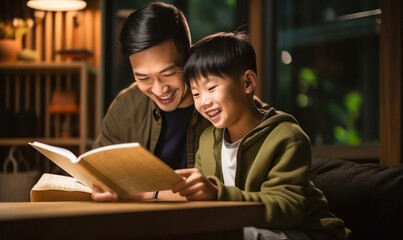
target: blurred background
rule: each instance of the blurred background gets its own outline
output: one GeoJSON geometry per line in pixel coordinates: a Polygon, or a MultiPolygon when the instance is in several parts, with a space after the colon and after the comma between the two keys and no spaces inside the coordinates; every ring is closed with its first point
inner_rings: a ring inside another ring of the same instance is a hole
{"type": "MultiPolygon", "coordinates": [[[[188,19],[194,43],[206,35],[221,31],[247,31],[258,57],[258,87],[256,95],[277,109],[293,114],[312,141],[314,158],[329,157],[365,162],[379,162],[389,165],[401,163],[402,131],[401,71],[402,63],[402,5],[400,1],[384,0],[323,0],[174,0],[164,1],[180,8],[188,19]]],[[[78,9],[40,9],[27,6],[27,0],[3,0],[0,12],[0,111],[1,115],[0,134],[0,170],[10,171],[10,166],[3,165],[10,156],[11,150],[26,159],[30,167],[45,171],[53,171],[53,166],[27,146],[27,142],[36,140],[65,147],[77,154],[88,151],[99,129],[102,118],[111,102],[118,93],[134,81],[128,59],[121,54],[118,36],[124,20],[131,12],[149,2],[145,0],[85,0],[64,0],[68,2],[84,2],[85,6],[78,9]],[[9,57],[5,50],[15,49],[9,57]]]]}
{"type": "MultiPolygon", "coordinates": [[[[260,84],[257,95],[276,108],[293,114],[310,137],[313,145],[324,145],[341,144],[351,146],[366,144],[373,144],[379,141],[379,62],[380,0],[348,1],[316,1],[310,0],[294,1],[290,0],[280,1],[264,1],[257,7],[252,1],[238,0],[225,0],[219,1],[194,0],[190,1],[165,1],[180,7],[188,19],[194,43],[205,35],[220,31],[243,30],[255,35],[251,36],[253,43],[259,42],[260,46],[255,47],[260,56],[259,68],[260,84]],[[249,20],[259,14],[261,19],[253,23],[249,20]]],[[[105,100],[109,103],[119,90],[131,83],[133,79],[127,59],[119,55],[119,44],[116,39],[120,26],[130,9],[137,8],[149,1],[112,1],[106,9],[116,9],[117,14],[116,24],[111,24],[110,43],[116,48],[106,48],[108,67],[118,63],[106,73],[107,79],[120,80],[110,82],[110,92],[105,94],[105,100]]],[[[114,23],[112,18],[108,23],[114,23]]]]}

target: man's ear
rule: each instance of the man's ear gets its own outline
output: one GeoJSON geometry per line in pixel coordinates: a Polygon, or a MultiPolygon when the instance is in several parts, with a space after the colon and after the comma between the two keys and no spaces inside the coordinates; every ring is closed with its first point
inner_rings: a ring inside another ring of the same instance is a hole
{"type": "Polygon", "coordinates": [[[257,77],[256,73],[252,70],[248,69],[250,70],[246,70],[243,75],[243,83],[245,87],[245,93],[249,94],[254,92],[256,85],[256,77],[257,77]]]}

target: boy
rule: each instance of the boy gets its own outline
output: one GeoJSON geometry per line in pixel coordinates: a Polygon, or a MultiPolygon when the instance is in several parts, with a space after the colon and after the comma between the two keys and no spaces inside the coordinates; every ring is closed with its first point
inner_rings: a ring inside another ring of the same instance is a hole
{"type": "Polygon", "coordinates": [[[185,179],[172,187],[173,192],[192,200],[249,201],[260,201],[266,206],[266,218],[265,229],[245,228],[245,237],[260,235],[260,237],[287,237],[282,239],[347,239],[351,232],[344,227],[344,223],[328,212],[327,202],[322,194],[308,179],[311,161],[311,149],[309,139],[292,116],[272,109],[266,110],[258,109],[253,102],[253,95],[256,84],[256,64],[254,49],[248,42],[245,35],[240,33],[218,33],[204,38],[193,46],[184,67],[184,76],[191,89],[196,109],[215,126],[206,129],[201,136],[199,148],[196,155],[196,168],[176,170],[185,179]]]}

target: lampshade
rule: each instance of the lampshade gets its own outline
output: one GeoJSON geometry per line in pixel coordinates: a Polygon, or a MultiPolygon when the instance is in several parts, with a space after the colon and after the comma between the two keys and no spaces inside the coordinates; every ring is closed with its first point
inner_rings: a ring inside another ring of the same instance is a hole
{"type": "Polygon", "coordinates": [[[72,11],[84,9],[87,5],[88,4],[84,1],[80,0],[31,0],[27,2],[27,6],[34,9],[48,11],[72,11]]]}

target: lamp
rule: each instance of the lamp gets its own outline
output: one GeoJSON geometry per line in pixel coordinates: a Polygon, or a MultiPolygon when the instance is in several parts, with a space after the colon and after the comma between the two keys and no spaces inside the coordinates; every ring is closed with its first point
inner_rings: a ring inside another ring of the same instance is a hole
{"type": "Polygon", "coordinates": [[[74,11],[84,9],[87,5],[86,1],[80,0],[31,0],[27,2],[27,6],[34,9],[46,11],[74,11]]]}

